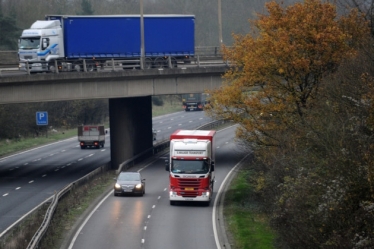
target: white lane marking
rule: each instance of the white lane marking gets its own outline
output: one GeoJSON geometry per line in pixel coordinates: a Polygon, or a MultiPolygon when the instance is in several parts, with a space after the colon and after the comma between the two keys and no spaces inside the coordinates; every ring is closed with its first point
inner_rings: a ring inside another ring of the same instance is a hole
{"type": "Polygon", "coordinates": [[[141,243],[144,244],[145,242],[144,238],[143,240],[142,238],[141,243]]]}
{"type": "Polygon", "coordinates": [[[105,149],[100,150],[103,152],[107,150],[105,149]]]}
{"type": "Polygon", "coordinates": [[[18,187],[14,190],[18,190],[22,187],[18,187]]]}
{"type": "Polygon", "coordinates": [[[224,185],[225,187],[225,183],[234,170],[240,165],[240,163],[246,159],[249,155],[247,155],[239,161],[230,171],[226,176],[221,184],[214,202],[213,210],[212,215],[212,222],[214,234],[215,241],[217,246],[217,249],[221,249],[221,246],[219,242],[217,229],[215,228],[217,227],[216,222],[217,203],[223,191],[222,192],[224,185]]]}
{"type": "Polygon", "coordinates": [[[65,166],[69,166],[73,163],[70,163],[65,166]]]}
{"type": "Polygon", "coordinates": [[[28,165],[28,163],[23,164],[26,165],[28,165]]]}
{"type": "MultiPolygon", "coordinates": [[[[86,218],[77,231],[74,236],[68,248],[68,249],[72,249],[77,238],[81,232],[83,228],[91,217],[102,204],[108,197],[112,195],[112,191],[109,191],[108,193],[98,204],[91,212],[86,218]]],[[[137,171],[139,172],[150,165],[154,163],[158,158],[148,164],[142,168],[137,171]]],[[[150,215],[149,216],[150,218],[150,215]]],[[[144,239],[143,240],[144,242],[144,239]]]]}
{"type": "Polygon", "coordinates": [[[84,158],[80,158],[80,159],[77,160],[79,161],[84,160],[82,159],[84,158]]]}
{"type": "Polygon", "coordinates": [[[162,196],[158,196],[158,201],[161,197],[162,196]]]}
{"type": "Polygon", "coordinates": [[[72,249],[76,240],[78,236],[81,232],[83,228],[91,217],[97,210],[108,197],[112,195],[112,191],[109,191],[109,192],[98,204],[87,217],[77,231],[74,236],[68,248],[68,249],[72,249]]]}
{"type": "Polygon", "coordinates": [[[150,219],[151,217],[151,215],[148,215],[147,218],[150,219]]]}
{"type": "Polygon", "coordinates": [[[30,183],[30,184],[34,182],[34,180],[32,180],[28,182],[30,183]]]}
{"type": "Polygon", "coordinates": [[[168,129],[171,129],[173,127],[168,127],[168,129]]]}
{"type": "Polygon", "coordinates": [[[19,155],[32,151],[42,148],[53,145],[59,143],[66,141],[77,139],[76,135],[75,137],[74,137],[67,139],[56,142],[42,146],[38,147],[28,150],[15,154],[12,155],[7,157],[2,158],[2,160],[13,157],[19,155]]]}
{"type": "Polygon", "coordinates": [[[43,175],[42,176],[42,177],[46,177],[48,175],[45,174],[43,175]]]}
{"type": "Polygon", "coordinates": [[[153,205],[152,208],[153,210],[155,207],[155,205],[153,205]]]}
{"type": "Polygon", "coordinates": [[[178,124],[178,126],[181,126],[183,124],[178,124]]]}
{"type": "Polygon", "coordinates": [[[53,156],[55,154],[51,154],[48,156],[53,156]]]}
{"type": "Polygon", "coordinates": [[[56,169],[54,170],[57,171],[60,169],[58,168],[56,169]]]}
{"type": "Polygon", "coordinates": [[[3,197],[7,196],[9,193],[5,193],[4,195],[3,193],[3,197]]]}
{"type": "Polygon", "coordinates": [[[147,226],[144,226],[144,230],[147,230],[147,226]]]}
{"type": "Polygon", "coordinates": [[[165,188],[164,191],[167,191],[167,188],[165,188]]]}
{"type": "Polygon", "coordinates": [[[95,154],[91,154],[85,157],[86,158],[93,156],[95,154]]]}
{"type": "Polygon", "coordinates": [[[67,150],[63,150],[60,152],[65,152],[67,150]]]}

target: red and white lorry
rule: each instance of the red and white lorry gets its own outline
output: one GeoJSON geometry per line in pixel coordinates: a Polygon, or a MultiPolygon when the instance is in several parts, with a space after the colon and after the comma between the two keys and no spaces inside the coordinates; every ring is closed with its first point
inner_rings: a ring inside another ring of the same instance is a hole
{"type": "Polygon", "coordinates": [[[169,160],[166,161],[166,170],[169,171],[169,195],[170,205],[174,205],[178,201],[188,201],[205,202],[208,206],[212,198],[214,181],[214,167],[215,163],[214,138],[216,131],[212,130],[176,130],[170,137],[170,155],[169,160]]]}
{"type": "Polygon", "coordinates": [[[88,147],[93,147],[97,148],[104,147],[105,141],[105,130],[104,126],[100,125],[85,125],[81,126],[78,126],[78,140],[80,144],[81,149],[84,149],[88,147]]]}

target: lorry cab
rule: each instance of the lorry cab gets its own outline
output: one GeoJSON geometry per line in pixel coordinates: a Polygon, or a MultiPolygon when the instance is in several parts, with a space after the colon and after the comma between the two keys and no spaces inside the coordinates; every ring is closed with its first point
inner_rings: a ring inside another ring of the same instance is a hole
{"type": "Polygon", "coordinates": [[[49,64],[48,62],[53,59],[61,57],[64,53],[64,49],[62,45],[63,35],[60,20],[47,20],[45,21],[36,21],[30,28],[23,31],[18,44],[19,48],[18,53],[20,62],[19,67],[20,70],[27,71],[27,65],[30,72],[35,72],[50,71],[49,64]]]}
{"type": "Polygon", "coordinates": [[[203,202],[209,205],[212,198],[215,176],[214,172],[215,168],[214,159],[214,155],[213,138],[215,134],[215,131],[203,131],[195,130],[191,131],[187,130],[178,130],[171,135],[170,144],[170,156],[168,161],[167,159],[165,168],[169,173],[169,196],[170,204],[174,205],[176,201],[192,201],[203,202]]]}

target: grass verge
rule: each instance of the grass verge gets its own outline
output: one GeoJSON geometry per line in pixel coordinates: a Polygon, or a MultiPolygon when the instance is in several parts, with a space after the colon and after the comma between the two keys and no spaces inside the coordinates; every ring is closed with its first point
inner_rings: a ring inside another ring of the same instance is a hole
{"type": "Polygon", "coordinates": [[[266,216],[258,212],[255,207],[250,204],[251,202],[250,197],[251,187],[248,183],[247,179],[250,172],[240,168],[238,173],[231,183],[228,191],[225,196],[224,208],[223,212],[225,219],[226,229],[232,249],[274,249],[273,243],[275,235],[271,230],[268,224],[268,220],[266,216]]]}

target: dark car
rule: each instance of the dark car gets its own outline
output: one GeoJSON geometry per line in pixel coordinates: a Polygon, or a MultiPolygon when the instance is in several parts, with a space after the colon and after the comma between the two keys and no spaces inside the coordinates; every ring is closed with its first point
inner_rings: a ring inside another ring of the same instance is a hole
{"type": "Polygon", "coordinates": [[[116,180],[116,182],[114,186],[114,196],[128,194],[137,194],[143,196],[145,193],[145,179],[142,179],[141,174],[138,172],[121,172],[118,176],[116,180]]]}

